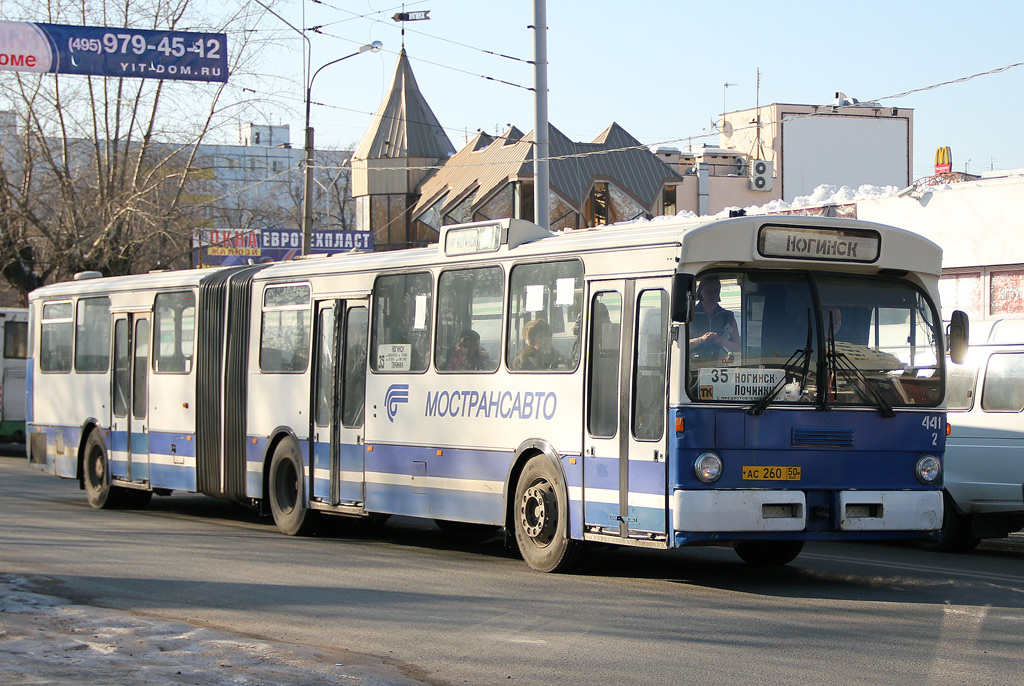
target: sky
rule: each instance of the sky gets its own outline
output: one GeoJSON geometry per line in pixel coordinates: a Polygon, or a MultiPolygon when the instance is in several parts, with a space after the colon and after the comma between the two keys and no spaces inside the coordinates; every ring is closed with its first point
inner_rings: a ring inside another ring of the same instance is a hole
{"type": "MultiPolygon", "coordinates": [[[[549,0],[547,8],[549,122],[575,141],[591,141],[614,120],[644,144],[680,147],[718,143],[714,122],[720,113],[774,103],[830,104],[838,90],[857,100],[914,109],[913,180],[932,175],[936,147],[950,146],[955,170],[973,172],[1024,168],[1024,133],[1016,121],[1024,108],[1024,64],[1024,49],[1019,30],[1024,23],[1024,2],[1008,1],[906,3],[865,0],[857,3],[633,0],[549,0]],[[948,82],[998,69],[1003,71],[957,83],[948,82]]],[[[456,149],[467,134],[503,132],[510,123],[526,133],[534,127],[532,0],[411,0],[403,5],[407,12],[429,11],[429,20],[406,23],[404,43],[418,85],[456,149]]],[[[286,104],[265,114],[271,124],[290,124],[293,146],[301,145],[304,122],[303,40],[297,29],[318,26],[320,32],[309,32],[312,71],[375,40],[385,44],[381,52],[361,54],[324,68],[313,82],[311,116],[318,147],[351,148],[359,140],[391,83],[402,42],[401,26],[390,18],[404,7],[392,0],[283,0],[260,22],[261,30],[280,29],[281,45],[264,56],[264,80],[284,96],[286,104]]]]}

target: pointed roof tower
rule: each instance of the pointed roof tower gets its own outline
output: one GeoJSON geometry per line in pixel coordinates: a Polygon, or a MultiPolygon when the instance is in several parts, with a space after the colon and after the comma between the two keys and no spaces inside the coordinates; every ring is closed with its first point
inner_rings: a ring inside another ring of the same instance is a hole
{"type": "Polygon", "coordinates": [[[420,91],[412,70],[404,47],[400,53],[390,92],[381,103],[370,127],[365,133],[356,150],[355,157],[361,160],[417,158],[445,159],[455,153],[455,149],[420,91]]]}

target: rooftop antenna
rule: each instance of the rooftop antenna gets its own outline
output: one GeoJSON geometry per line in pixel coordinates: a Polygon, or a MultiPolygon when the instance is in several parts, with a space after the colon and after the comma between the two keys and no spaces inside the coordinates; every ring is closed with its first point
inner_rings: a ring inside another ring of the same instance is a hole
{"type": "Polygon", "coordinates": [[[722,112],[723,116],[727,112],[726,99],[727,89],[738,85],[737,83],[733,83],[725,82],[723,85],[723,107],[722,112]]]}
{"type": "Polygon", "coordinates": [[[759,67],[756,72],[756,87],[755,91],[756,95],[756,140],[755,147],[758,154],[758,159],[764,159],[764,153],[761,138],[761,118],[759,94],[760,89],[761,77],[759,67]]]}

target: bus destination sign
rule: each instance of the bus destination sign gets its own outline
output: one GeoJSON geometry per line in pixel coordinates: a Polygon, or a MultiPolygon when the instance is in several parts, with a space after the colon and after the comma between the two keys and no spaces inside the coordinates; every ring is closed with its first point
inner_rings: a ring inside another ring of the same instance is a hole
{"type": "Polygon", "coordinates": [[[226,35],[222,33],[204,33],[61,25],[26,22],[0,21],[0,70],[50,73],[223,82],[228,80],[226,35]]]}
{"type": "Polygon", "coordinates": [[[835,261],[871,263],[878,259],[880,251],[880,236],[876,231],[857,229],[841,229],[813,228],[773,225],[768,225],[761,228],[758,240],[758,250],[761,256],[823,261],[835,261]]]}

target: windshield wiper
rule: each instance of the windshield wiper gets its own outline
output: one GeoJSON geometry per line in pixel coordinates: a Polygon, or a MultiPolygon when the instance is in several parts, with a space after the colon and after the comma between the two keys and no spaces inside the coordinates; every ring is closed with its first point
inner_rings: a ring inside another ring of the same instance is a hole
{"type": "Polygon", "coordinates": [[[837,353],[834,329],[830,318],[828,338],[826,349],[826,362],[830,379],[824,395],[826,409],[828,405],[828,392],[835,390],[836,377],[841,373],[846,380],[853,382],[853,387],[863,398],[872,400],[881,414],[889,419],[896,415],[890,403],[884,398],[856,365],[843,353],[837,353]]]}
{"type": "Polygon", "coordinates": [[[798,348],[783,365],[784,375],[769,391],[750,407],[749,413],[754,416],[760,415],[783,386],[787,383],[790,376],[795,368],[802,362],[802,366],[800,382],[800,394],[804,390],[811,360],[813,336],[811,312],[808,308],[808,322],[806,343],[804,348],[798,348]]]}

